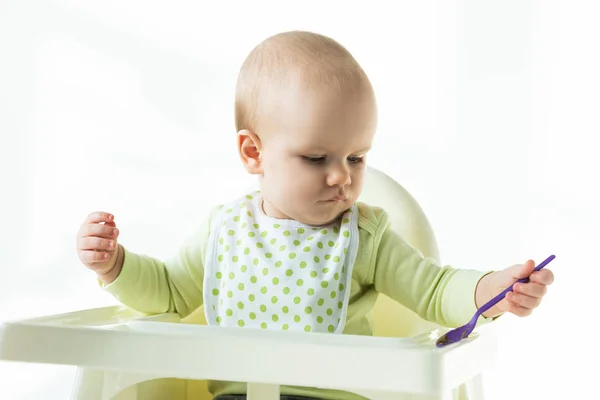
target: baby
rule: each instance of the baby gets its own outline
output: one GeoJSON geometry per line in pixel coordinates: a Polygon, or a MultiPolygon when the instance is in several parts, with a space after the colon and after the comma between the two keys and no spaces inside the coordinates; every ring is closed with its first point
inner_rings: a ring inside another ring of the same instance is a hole
{"type": "MultiPolygon", "coordinates": [[[[554,276],[548,268],[535,273],[533,260],[494,273],[441,266],[414,249],[390,228],[386,210],[356,202],[363,187],[367,156],[377,128],[377,106],[372,86],[366,74],[350,53],[334,40],[318,34],[297,31],[279,34],[265,40],[252,51],[242,66],[237,84],[235,108],[238,153],[247,172],[259,177],[260,191],[243,194],[229,203],[214,208],[197,233],[188,239],[172,259],[163,261],[129,251],[116,241],[119,235],[113,215],[105,212],[92,212],[81,226],[77,241],[77,251],[82,262],[96,273],[104,288],[125,305],[144,313],[176,312],[183,318],[203,305],[209,325],[255,329],[372,335],[367,315],[374,305],[378,292],[398,301],[428,320],[450,327],[464,325],[479,307],[520,278],[530,276],[530,283],[516,285],[515,290],[483,316],[491,319],[506,311],[526,317],[538,306],[554,276]]],[[[344,392],[296,387],[282,387],[282,398],[359,399],[363,397],[344,392]]],[[[229,382],[211,382],[210,391],[220,400],[245,398],[245,384],[229,382]]]]}

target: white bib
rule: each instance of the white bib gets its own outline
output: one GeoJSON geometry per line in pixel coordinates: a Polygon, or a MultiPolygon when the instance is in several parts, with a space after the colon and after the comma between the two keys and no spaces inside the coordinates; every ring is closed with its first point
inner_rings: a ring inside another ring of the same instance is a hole
{"type": "Polygon", "coordinates": [[[347,314],[352,273],[358,247],[358,211],[355,205],[344,213],[339,219],[325,226],[315,227],[292,220],[285,220],[268,217],[262,212],[260,192],[254,192],[223,207],[218,214],[210,234],[205,265],[204,292],[204,308],[208,325],[276,330],[342,333],[347,314]]]}

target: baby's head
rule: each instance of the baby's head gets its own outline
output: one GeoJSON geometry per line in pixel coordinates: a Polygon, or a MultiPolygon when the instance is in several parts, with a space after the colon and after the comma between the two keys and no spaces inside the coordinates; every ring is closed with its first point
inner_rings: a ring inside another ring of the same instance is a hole
{"type": "Polygon", "coordinates": [[[353,204],[361,193],[365,170],[366,154],[371,146],[377,123],[377,107],[372,87],[366,74],[348,51],[332,39],[309,32],[286,32],[266,39],[251,52],[241,68],[237,84],[235,109],[239,154],[248,173],[259,175],[265,214],[276,218],[293,219],[310,225],[322,225],[333,221],[353,204]]]}

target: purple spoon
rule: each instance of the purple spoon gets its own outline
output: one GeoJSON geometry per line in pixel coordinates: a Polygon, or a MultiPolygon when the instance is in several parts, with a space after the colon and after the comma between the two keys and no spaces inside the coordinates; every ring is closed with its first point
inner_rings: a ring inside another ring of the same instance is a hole
{"type": "MultiPolygon", "coordinates": [[[[504,298],[508,292],[512,291],[515,284],[518,283],[525,283],[529,281],[529,278],[522,278],[514,283],[509,287],[478,309],[471,320],[467,324],[452,330],[440,337],[436,342],[436,346],[440,348],[450,344],[455,343],[467,337],[473,330],[479,317],[486,311],[492,307],[504,298]]],[[[551,255],[534,269],[534,271],[539,271],[555,258],[555,255],[551,255]]]]}

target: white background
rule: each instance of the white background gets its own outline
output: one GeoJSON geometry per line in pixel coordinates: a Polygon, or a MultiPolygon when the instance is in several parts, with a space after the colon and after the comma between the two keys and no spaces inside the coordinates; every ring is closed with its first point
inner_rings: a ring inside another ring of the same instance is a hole
{"type": "MultiPolygon", "coordinates": [[[[122,240],[130,249],[163,258],[173,252],[214,203],[232,198],[248,180],[234,149],[233,94],[237,70],[251,48],[270,34],[293,29],[313,30],[336,38],[353,53],[373,80],[380,108],[379,132],[369,161],[404,185],[420,201],[436,232],[443,262],[464,268],[499,269],[532,258],[538,262],[553,253],[558,256],[551,266],[557,278],[541,308],[526,320],[510,316],[499,321],[501,356],[496,368],[486,378],[489,399],[591,398],[598,364],[596,290],[599,212],[598,153],[600,82],[598,7],[593,1],[402,1],[390,2],[308,1],[168,2],[126,1],[79,2],[65,0],[40,2],[0,1],[0,231],[0,321],[111,304],[115,302],[99,290],[91,273],[78,263],[73,238],[86,214],[99,209],[115,213],[122,240]]],[[[74,368],[0,363],[0,399],[66,399],[69,392],[74,368]]]]}

